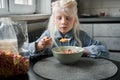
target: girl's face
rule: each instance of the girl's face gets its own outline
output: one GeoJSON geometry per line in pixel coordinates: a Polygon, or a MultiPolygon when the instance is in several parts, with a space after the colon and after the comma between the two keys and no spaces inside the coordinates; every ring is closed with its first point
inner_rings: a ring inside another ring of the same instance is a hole
{"type": "Polygon", "coordinates": [[[75,18],[73,16],[73,12],[72,14],[71,10],[66,8],[67,9],[58,8],[55,12],[55,20],[54,21],[56,26],[61,33],[64,34],[68,32],[72,29],[75,22],[75,18]]]}

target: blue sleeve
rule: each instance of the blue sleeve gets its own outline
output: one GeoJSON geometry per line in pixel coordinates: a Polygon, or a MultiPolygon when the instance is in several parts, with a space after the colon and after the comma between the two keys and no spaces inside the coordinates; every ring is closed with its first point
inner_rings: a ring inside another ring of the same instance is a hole
{"type": "Polygon", "coordinates": [[[107,46],[105,46],[99,41],[93,39],[87,35],[88,34],[83,31],[81,31],[80,34],[81,41],[82,43],[82,47],[86,48],[90,53],[88,56],[91,57],[99,57],[108,58],[109,56],[109,52],[107,48],[105,47],[107,46]]]}

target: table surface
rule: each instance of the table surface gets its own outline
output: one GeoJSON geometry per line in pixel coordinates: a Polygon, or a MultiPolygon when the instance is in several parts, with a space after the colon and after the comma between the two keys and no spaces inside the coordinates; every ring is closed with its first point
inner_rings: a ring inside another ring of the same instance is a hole
{"type": "MultiPolygon", "coordinates": [[[[38,75],[33,71],[33,67],[36,62],[44,58],[46,58],[46,56],[40,56],[42,57],[38,57],[31,59],[30,60],[30,65],[28,73],[24,75],[12,76],[5,79],[0,78],[0,80],[46,80],[46,79],[38,75]]],[[[118,68],[118,69],[117,73],[113,76],[107,79],[103,79],[106,80],[120,80],[120,62],[119,61],[111,60],[109,61],[112,61],[118,68]]]]}

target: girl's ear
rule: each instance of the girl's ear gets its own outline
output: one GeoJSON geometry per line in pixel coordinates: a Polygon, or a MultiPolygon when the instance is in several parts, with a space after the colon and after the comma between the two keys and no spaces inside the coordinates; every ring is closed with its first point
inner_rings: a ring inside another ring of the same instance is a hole
{"type": "Polygon", "coordinates": [[[53,21],[54,25],[56,21],[55,20],[54,18],[53,21]]]}
{"type": "Polygon", "coordinates": [[[55,24],[55,20],[53,15],[51,15],[50,22],[53,24],[55,24]]]}
{"type": "Polygon", "coordinates": [[[55,24],[55,20],[52,20],[51,23],[54,24],[55,24]]]}

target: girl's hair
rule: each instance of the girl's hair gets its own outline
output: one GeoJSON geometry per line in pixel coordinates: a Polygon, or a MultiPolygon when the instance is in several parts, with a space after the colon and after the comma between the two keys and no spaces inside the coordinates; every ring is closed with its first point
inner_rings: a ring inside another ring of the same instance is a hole
{"type": "MultiPolygon", "coordinates": [[[[55,34],[57,30],[58,32],[58,30],[56,26],[53,22],[54,22],[54,13],[56,9],[56,7],[59,7],[64,9],[65,8],[70,8],[71,11],[75,19],[75,24],[73,26],[73,30],[75,39],[76,39],[79,44],[79,46],[82,46],[82,44],[80,40],[80,34],[79,27],[80,25],[79,20],[77,14],[77,2],[74,0],[58,0],[52,3],[52,15],[50,17],[48,25],[48,29],[50,32],[50,36],[52,39],[54,41],[52,42],[56,44],[55,38],[56,34],[55,34]]],[[[67,12],[67,13],[71,15],[70,12],[67,12]]]]}

